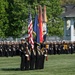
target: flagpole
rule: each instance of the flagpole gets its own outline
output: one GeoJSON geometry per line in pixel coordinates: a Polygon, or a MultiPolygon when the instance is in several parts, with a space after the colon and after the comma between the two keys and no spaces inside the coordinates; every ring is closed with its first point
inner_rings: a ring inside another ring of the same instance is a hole
{"type": "Polygon", "coordinates": [[[35,14],[37,14],[37,7],[35,5],[35,14]]]}
{"type": "Polygon", "coordinates": [[[47,23],[46,25],[47,21],[46,10],[46,6],[44,4],[43,16],[43,33],[44,43],[46,41],[47,31],[47,23]]]}
{"type": "Polygon", "coordinates": [[[43,41],[43,27],[42,29],[43,24],[42,21],[43,23],[42,16],[42,8],[40,4],[39,6],[39,12],[38,16],[39,24],[40,36],[40,43],[44,42],[43,41]]]}
{"type": "Polygon", "coordinates": [[[33,26],[31,13],[31,6],[29,4],[29,12],[28,25],[28,40],[31,45],[32,51],[34,49],[34,45],[33,34],[33,26]]]}

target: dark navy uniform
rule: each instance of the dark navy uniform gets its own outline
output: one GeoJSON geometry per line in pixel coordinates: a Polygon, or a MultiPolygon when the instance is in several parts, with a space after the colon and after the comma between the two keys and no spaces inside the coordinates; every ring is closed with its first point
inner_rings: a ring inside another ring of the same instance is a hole
{"type": "Polygon", "coordinates": [[[67,54],[68,54],[68,45],[66,41],[63,45],[64,53],[67,54]]]}
{"type": "Polygon", "coordinates": [[[25,60],[26,62],[25,54],[26,54],[24,41],[22,40],[20,41],[22,41],[20,45],[20,48],[21,52],[20,50],[21,54],[21,66],[20,64],[21,70],[25,70],[25,60]]]}
{"type": "Polygon", "coordinates": [[[3,46],[4,52],[4,54],[7,58],[9,56],[8,47],[8,43],[6,42],[4,42],[3,46]]]}
{"type": "Polygon", "coordinates": [[[25,51],[26,49],[25,60],[26,60],[25,63],[25,70],[29,70],[30,66],[30,52],[28,48],[28,42],[25,42],[25,51]]]}
{"type": "Polygon", "coordinates": [[[53,48],[54,56],[56,53],[56,48],[57,50],[56,45],[56,44],[57,43],[53,42],[53,48]]]}
{"type": "Polygon", "coordinates": [[[16,55],[20,55],[19,52],[19,42],[17,42],[16,45],[16,55]]]}
{"type": "Polygon", "coordinates": [[[69,53],[73,54],[74,48],[74,44],[71,42],[69,42],[69,53]]]}
{"type": "Polygon", "coordinates": [[[51,54],[49,55],[53,54],[52,51],[52,43],[50,41],[49,47],[48,54],[51,54]]]}
{"type": "Polygon", "coordinates": [[[12,47],[12,56],[16,56],[16,44],[17,43],[13,42],[12,47]]]}
{"type": "Polygon", "coordinates": [[[48,61],[48,54],[47,56],[48,52],[48,50],[49,46],[47,42],[47,44],[42,43],[41,50],[40,48],[41,52],[41,56],[40,63],[41,61],[40,65],[40,69],[44,69],[44,62],[45,60],[48,61]]]}
{"type": "Polygon", "coordinates": [[[4,56],[3,51],[3,45],[0,41],[0,56],[4,56]]]}
{"type": "Polygon", "coordinates": [[[12,56],[12,47],[11,42],[9,42],[8,47],[9,56],[12,56]]]}
{"type": "Polygon", "coordinates": [[[45,54],[45,49],[47,48],[42,47],[41,49],[40,60],[40,69],[43,69],[44,68],[44,64],[45,54]]]}
{"type": "Polygon", "coordinates": [[[38,46],[37,45],[36,52],[36,56],[35,65],[35,69],[40,69],[40,55],[41,55],[40,51],[40,47],[38,46]]]}
{"type": "Polygon", "coordinates": [[[36,54],[35,50],[32,50],[31,48],[30,53],[31,51],[30,58],[30,70],[34,70],[35,68],[35,60],[36,54]]]}
{"type": "Polygon", "coordinates": [[[54,53],[53,46],[53,42],[51,42],[49,47],[50,51],[50,54],[53,54],[54,53]]]}
{"type": "Polygon", "coordinates": [[[57,48],[57,54],[60,54],[61,52],[61,45],[59,41],[57,44],[58,45],[57,48]]]}

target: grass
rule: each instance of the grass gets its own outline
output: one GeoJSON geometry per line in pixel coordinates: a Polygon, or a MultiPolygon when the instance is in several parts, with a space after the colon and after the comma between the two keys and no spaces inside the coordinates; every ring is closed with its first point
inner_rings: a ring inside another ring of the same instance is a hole
{"type": "Polygon", "coordinates": [[[0,57],[0,75],[75,75],[75,54],[71,55],[72,54],[65,55],[67,54],[64,54],[60,55],[49,55],[48,59],[49,57],[49,60],[47,61],[45,61],[45,68],[41,70],[34,70],[24,71],[20,71],[20,57],[19,56],[13,57],[7,57],[9,58],[5,57],[0,57]]]}

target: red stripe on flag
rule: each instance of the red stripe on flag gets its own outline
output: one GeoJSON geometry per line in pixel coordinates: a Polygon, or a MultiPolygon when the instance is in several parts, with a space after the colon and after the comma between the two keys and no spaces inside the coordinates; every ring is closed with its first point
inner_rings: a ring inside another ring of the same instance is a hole
{"type": "Polygon", "coordinates": [[[44,42],[43,41],[43,27],[42,14],[42,8],[40,4],[39,9],[39,18],[38,16],[39,22],[39,26],[40,38],[40,43],[44,42]]]}
{"type": "Polygon", "coordinates": [[[29,42],[31,45],[32,49],[34,49],[34,45],[33,36],[32,31],[33,33],[33,24],[32,23],[31,14],[29,15],[29,19],[28,32],[29,42]]]}

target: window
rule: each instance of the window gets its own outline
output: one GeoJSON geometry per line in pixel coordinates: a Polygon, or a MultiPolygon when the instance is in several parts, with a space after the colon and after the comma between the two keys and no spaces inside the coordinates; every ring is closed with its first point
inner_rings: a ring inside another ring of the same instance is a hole
{"type": "Polygon", "coordinates": [[[66,35],[68,35],[69,37],[70,33],[71,23],[69,22],[72,22],[68,19],[66,22],[66,35]]]}
{"type": "Polygon", "coordinates": [[[74,23],[74,36],[75,34],[75,21],[74,23]]]}

